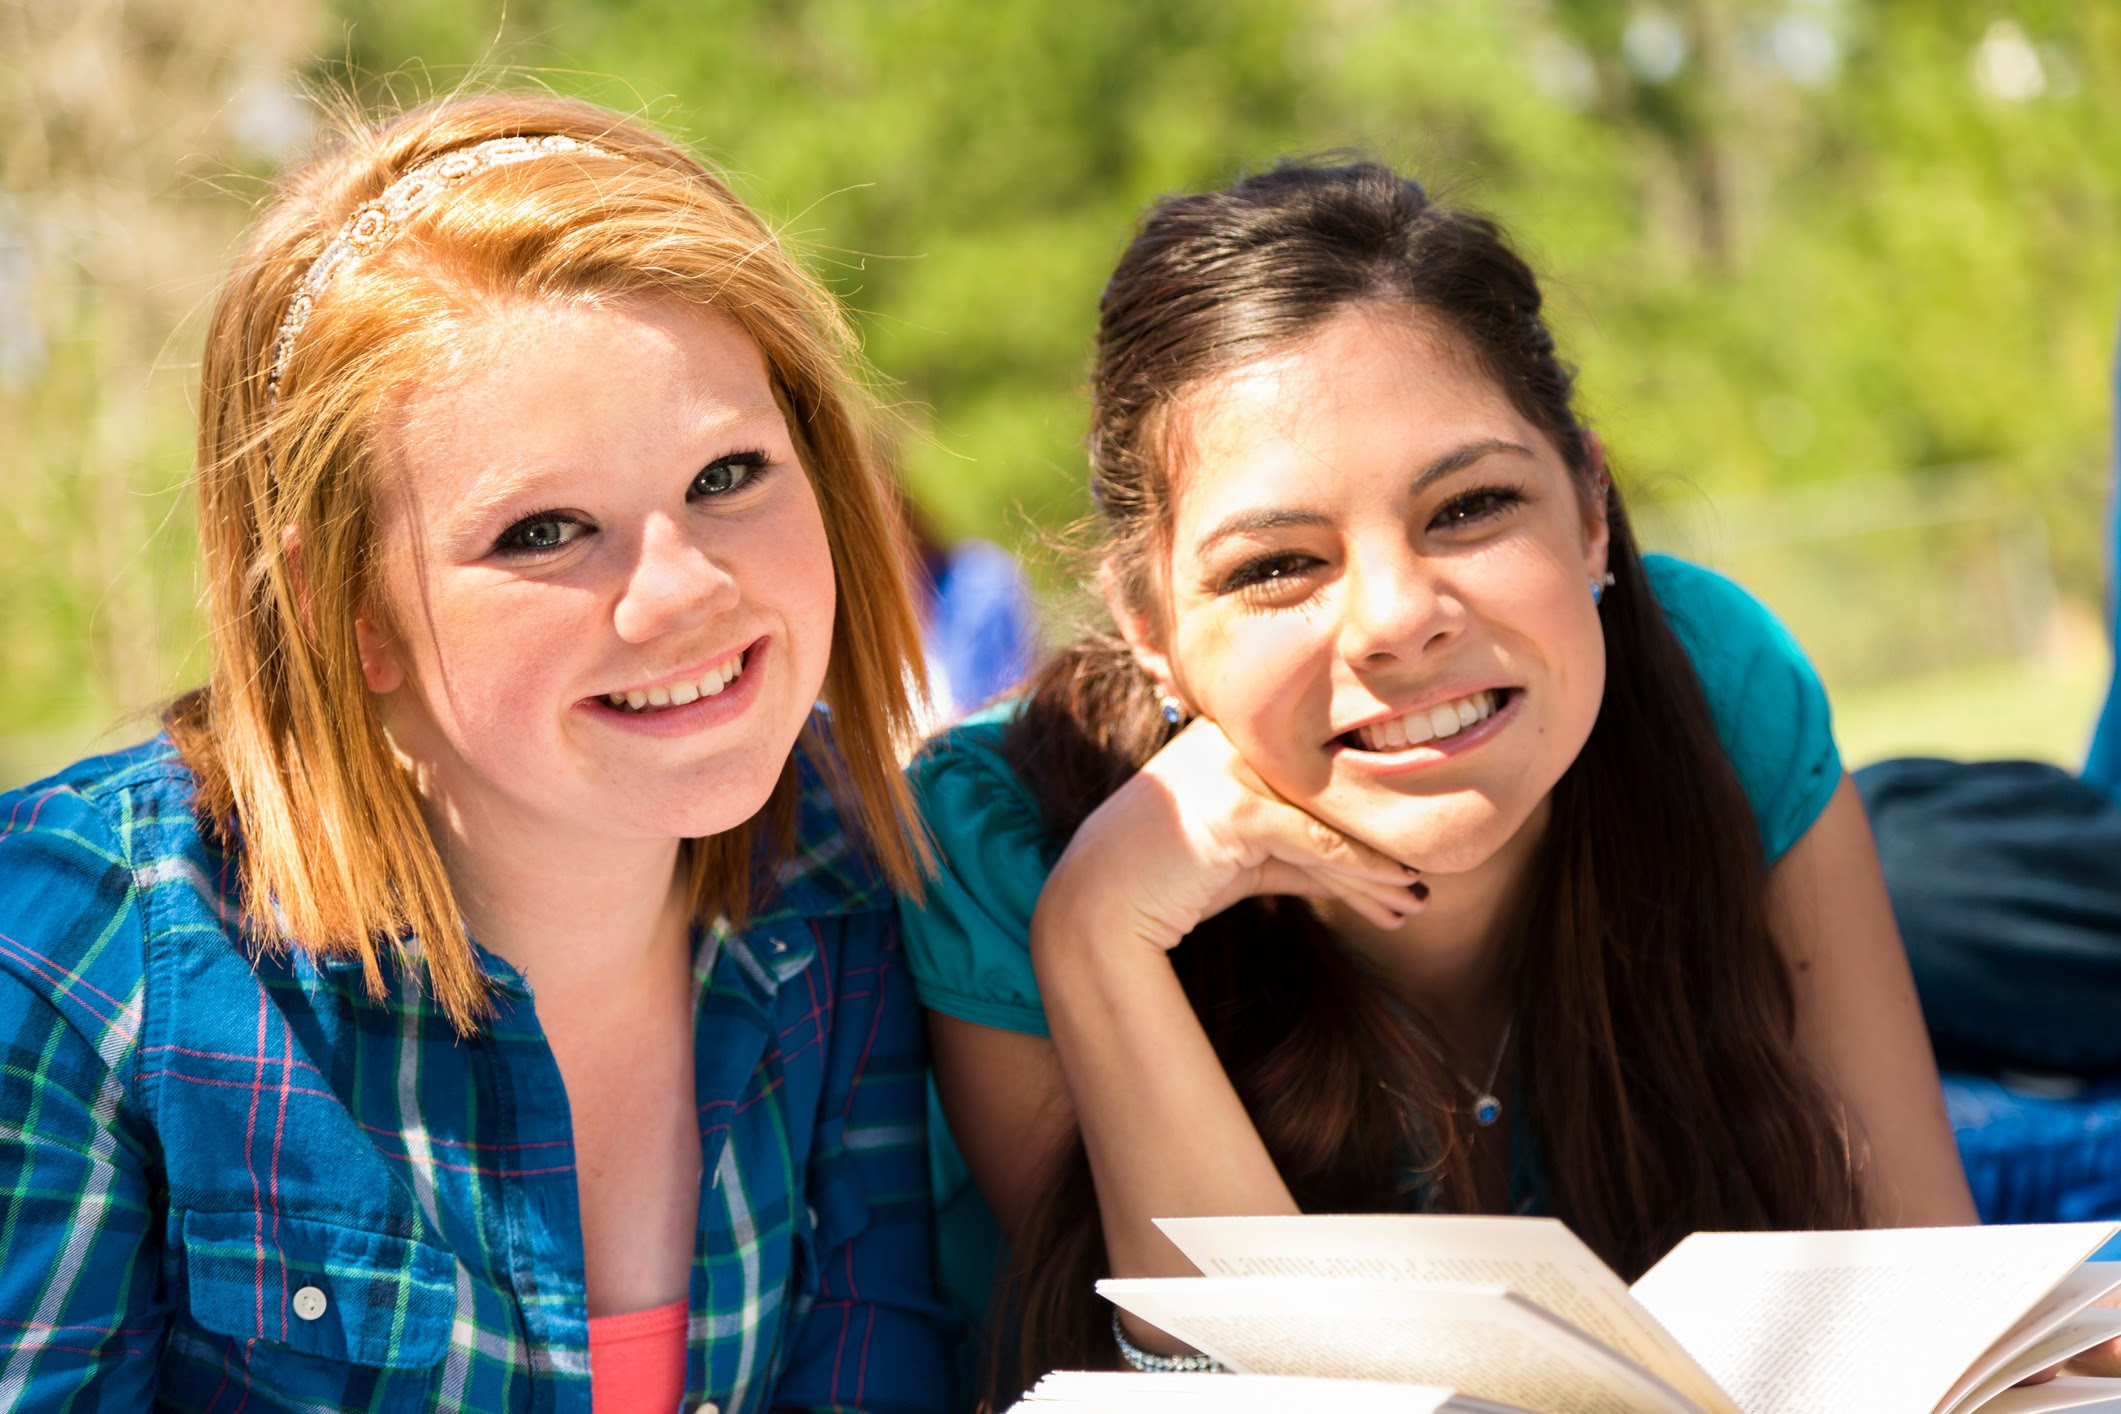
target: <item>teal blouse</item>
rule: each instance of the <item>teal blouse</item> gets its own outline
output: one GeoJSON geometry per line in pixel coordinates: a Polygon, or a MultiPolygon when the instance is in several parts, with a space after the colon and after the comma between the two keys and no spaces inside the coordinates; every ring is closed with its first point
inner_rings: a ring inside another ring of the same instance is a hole
{"type": "MultiPolygon", "coordinates": [[[[1013,706],[1006,702],[958,724],[929,745],[911,769],[915,797],[938,848],[939,868],[920,903],[900,902],[905,946],[924,1007],[965,1021],[1021,1033],[1048,1035],[1029,949],[1029,920],[1056,852],[1042,825],[1038,805],[999,750],[1013,706]]],[[[1717,731],[1752,806],[1768,864],[1776,861],[1811,827],[1838,786],[1842,772],[1824,689],[1796,642],[1775,617],[1743,588],[1714,572],[1668,556],[1644,558],[1653,591],[1699,675],[1717,731]]],[[[938,1212],[939,1272],[953,1305],[975,1322],[985,1311],[1000,1238],[943,1120],[930,1086],[931,1180],[938,1212]]]]}

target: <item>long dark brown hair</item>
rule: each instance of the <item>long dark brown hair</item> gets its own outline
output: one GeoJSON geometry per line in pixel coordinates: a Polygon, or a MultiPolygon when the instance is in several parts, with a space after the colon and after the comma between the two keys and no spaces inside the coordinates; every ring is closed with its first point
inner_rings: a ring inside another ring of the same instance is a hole
{"type": "MultiPolygon", "coordinates": [[[[1552,1210],[1629,1279],[1693,1230],[1853,1226],[1861,1217],[1853,1161],[1837,1108],[1795,1051],[1792,986],[1767,924],[1762,847],[1745,794],[1717,736],[1697,675],[1657,605],[1617,493],[1608,500],[1612,585],[1601,611],[1609,665],[1603,705],[1587,744],[1553,789],[1551,817],[1512,925],[1506,969],[1516,1019],[1515,1085],[1550,1189],[1552,1210]]],[[[1176,400],[1240,361],[1289,345],[1345,309],[1371,304],[1404,308],[1449,330],[1562,455],[1586,498],[1605,492],[1590,440],[1572,409],[1572,370],[1558,358],[1534,276],[1490,221],[1436,204],[1419,185],[1378,164],[1289,163],[1212,193],[1165,199],[1149,211],[1101,299],[1090,448],[1109,568],[1133,609],[1155,623],[1170,487],[1165,417],[1176,400]]],[[[1203,923],[1172,955],[1188,996],[1293,1196],[1306,1212],[1400,1209],[1408,1155],[1423,1159],[1430,1207],[1477,1209],[1464,1104],[1437,1037],[1357,969],[1302,900],[1254,899],[1203,923]]],[[[1056,846],[1170,738],[1152,685],[1121,642],[1099,635],[1066,649],[1037,676],[1004,747],[1037,795],[1056,846]]],[[[1016,1247],[1011,1289],[1020,1320],[1016,1388],[1046,1369],[1112,1365],[1109,1313],[1091,1290],[1107,1259],[1089,1167],[1079,1140],[1052,1175],[1047,1200],[1016,1247]]]]}

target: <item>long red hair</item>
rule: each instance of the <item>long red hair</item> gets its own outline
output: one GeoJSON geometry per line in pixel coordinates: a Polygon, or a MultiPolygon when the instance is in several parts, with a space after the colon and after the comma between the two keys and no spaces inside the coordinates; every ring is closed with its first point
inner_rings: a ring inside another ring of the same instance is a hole
{"type": "MultiPolygon", "coordinates": [[[[371,591],[377,430],[392,390],[446,365],[463,312],[484,297],[593,300],[645,295],[695,302],[732,316],[759,345],[822,509],[840,595],[825,688],[837,749],[815,751],[886,875],[903,890],[919,889],[919,834],[897,762],[915,727],[909,688],[920,679],[918,636],[852,336],[838,307],[726,185],[672,142],[597,106],[549,96],[508,94],[445,99],[385,120],[350,123],[333,147],[285,179],[250,233],[214,307],[203,359],[196,483],[213,657],[211,683],[174,706],[169,726],[200,784],[201,810],[240,832],[242,888],[259,941],[357,957],[377,990],[383,954],[416,949],[438,1002],[460,1028],[472,1028],[487,1006],[483,979],[409,779],[395,761],[359,667],[353,628],[355,610],[388,611],[371,591]],[[551,134],[593,145],[486,172],[453,187],[385,245],[337,274],[294,343],[275,396],[267,392],[276,336],[301,280],[353,212],[420,164],[495,138],[551,134]]],[[[754,889],[792,845],[794,763],[788,764],[769,808],[750,823],[690,846],[697,909],[742,921],[754,889]]]]}

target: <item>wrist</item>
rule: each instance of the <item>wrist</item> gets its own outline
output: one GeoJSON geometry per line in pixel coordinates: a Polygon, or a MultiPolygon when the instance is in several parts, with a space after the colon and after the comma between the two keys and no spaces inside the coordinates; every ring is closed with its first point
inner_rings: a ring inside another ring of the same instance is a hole
{"type": "Polygon", "coordinates": [[[1169,967],[1168,951],[1178,940],[1131,905],[1125,887],[1107,879],[1101,887],[1093,862],[1063,859],[1041,892],[1030,923],[1030,951],[1039,973],[1102,974],[1117,970],[1129,973],[1146,967],[1169,967]]]}

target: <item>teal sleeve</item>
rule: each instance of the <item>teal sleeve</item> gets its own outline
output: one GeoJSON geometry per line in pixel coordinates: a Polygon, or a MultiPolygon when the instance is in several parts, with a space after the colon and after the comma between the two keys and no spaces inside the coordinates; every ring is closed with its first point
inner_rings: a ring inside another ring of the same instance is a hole
{"type": "Polygon", "coordinates": [[[1832,733],[1830,707],[1823,686],[1797,642],[1767,608],[1739,585],[1714,572],[1662,554],[1644,557],[1652,588],[1673,630],[1695,665],[1720,739],[1752,805],[1767,862],[1772,865],[1800,839],[1822,813],[1842,778],[1842,764],[1832,733]]]}
{"type": "Polygon", "coordinates": [[[1028,949],[1031,917],[1051,864],[1039,807],[999,750],[1010,706],[981,713],[943,734],[918,756],[909,773],[916,804],[936,847],[937,866],[919,903],[901,900],[903,939],[923,1006],[975,1024],[1041,1036],[1049,1034],[1028,949]]]}

